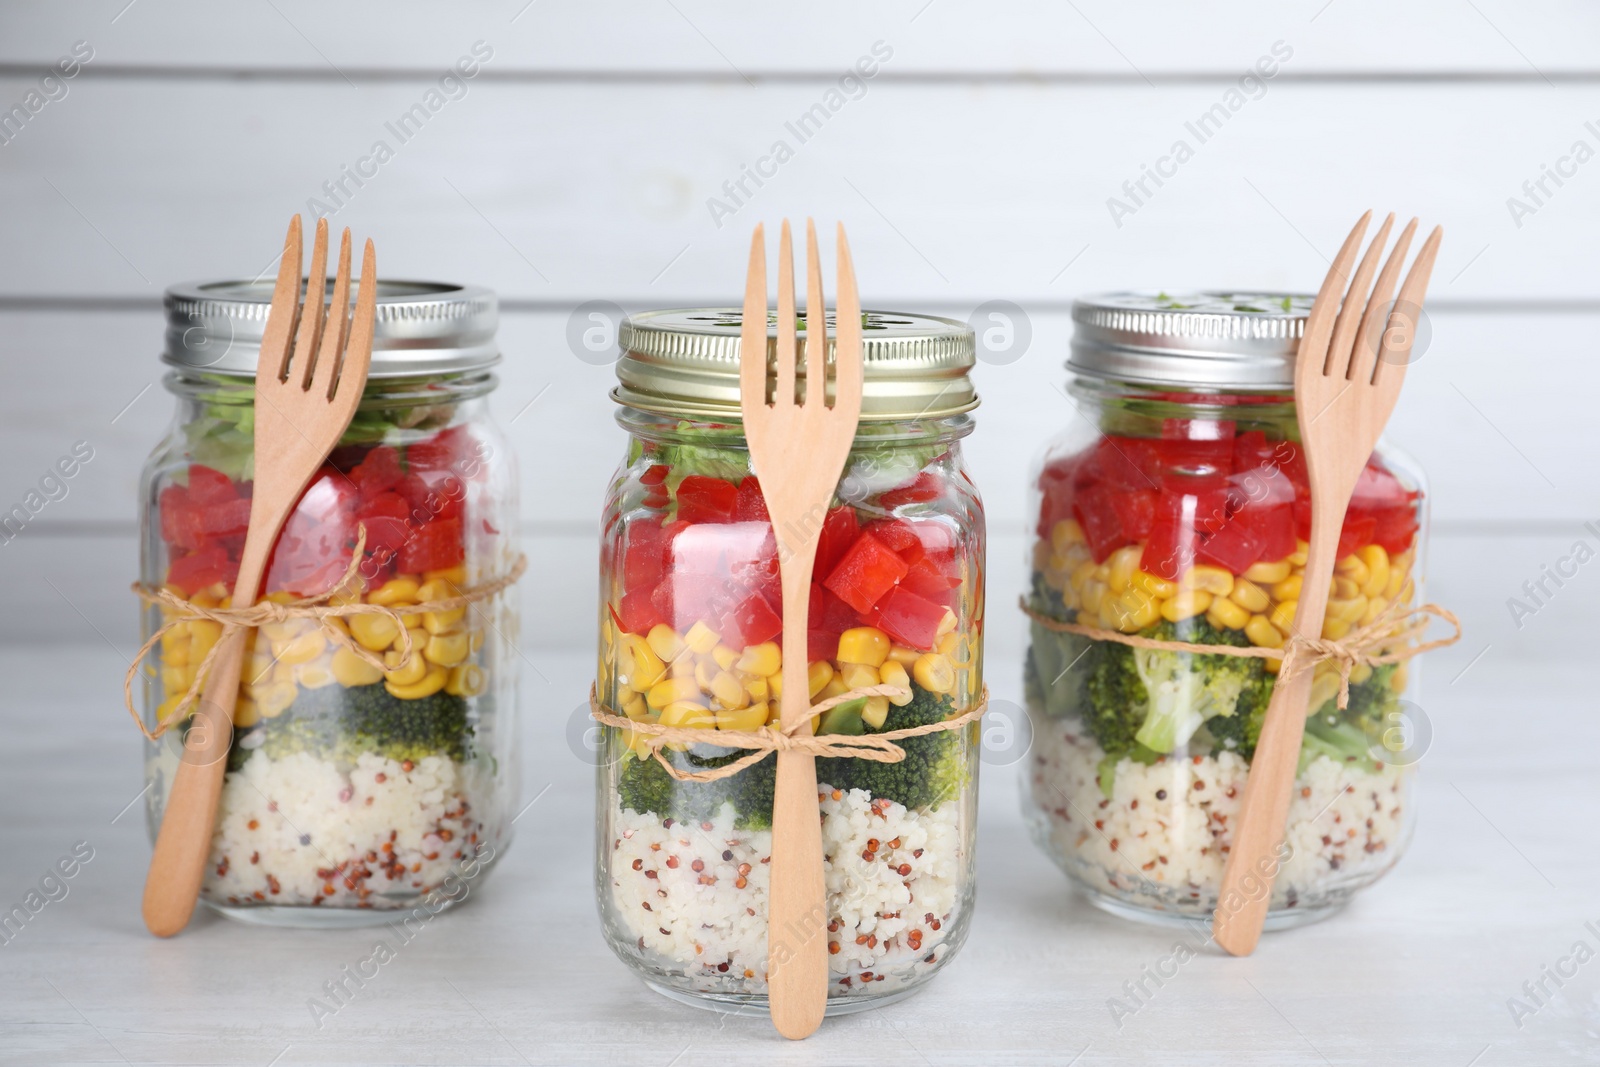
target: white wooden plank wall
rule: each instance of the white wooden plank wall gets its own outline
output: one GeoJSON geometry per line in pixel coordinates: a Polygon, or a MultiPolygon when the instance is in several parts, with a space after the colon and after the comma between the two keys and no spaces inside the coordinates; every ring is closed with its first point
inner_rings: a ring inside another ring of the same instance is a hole
{"type": "MultiPolygon", "coordinates": [[[[90,441],[96,457],[18,538],[0,547],[0,639],[106,641],[127,653],[133,646],[134,489],[141,461],[172,415],[159,381],[160,289],[178,280],[256,274],[276,251],[285,219],[385,139],[395,155],[339,205],[335,220],[377,240],[386,274],[483,282],[503,294],[505,363],[497,409],[520,448],[530,577],[525,631],[537,646],[588,642],[566,620],[589,617],[598,501],[623,439],[611,420],[610,369],[577,359],[564,340],[571,308],[597,298],[631,309],[736,300],[749,226],[786,215],[847,222],[867,303],[967,316],[982,300],[1010,298],[1029,312],[1033,342],[1021,360],[978,369],[985,402],[969,451],[990,507],[996,606],[1013,599],[1019,583],[1026,457],[1074,418],[1060,390],[1073,295],[1116,286],[1314,287],[1353,216],[1372,205],[1444,223],[1447,238],[1433,287],[1430,348],[1412,370],[1392,435],[1431,470],[1436,522],[1432,593],[1461,610],[1471,629],[1461,661],[1485,647],[1528,655],[1576,653],[1592,626],[1600,573],[1585,566],[1518,630],[1504,603],[1582,539],[1600,549],[1600,475],[1595,466],[1600,298],[1600,9],[1574,2],[1316,0],[1225,5],[904,2],[810,4],[807,19],[784,20],[771,7],[659,0],[601,5],[554,0],[451,6],[406,3],[211,5],[192,0],[0,7],[0,115],[24,97],[81,40],[94,54],[0,149],[0,382],[0,511],[14,503],[75,440],[90,441]],[[477,44],[488,57],[404,145],[385,128],[477,44]],[[795,155],[737,203],[722,189],[782,139],[795,155]],[[1182,138],[1195,153],[1158,187],[1125,193],[1182,138]],[[833,92],[837,109],[804,144],[785,126],[833,92]],[[1218,103],[1237,107],[1203,143],[1187,126],[1218,103]],[[876,74],[840,83],[876,47],[876,74]],[[1240,79],[1265,56],[1277,62],[1273,77],[1240,79]],[[1111,196],[1135,208],[1113,219],[1111,196]],[[715,219],[710,197],[736,210],[715,219]]],[[[1014,650],[1021,628],[995,610],[994,650],[1014,650]]]]}

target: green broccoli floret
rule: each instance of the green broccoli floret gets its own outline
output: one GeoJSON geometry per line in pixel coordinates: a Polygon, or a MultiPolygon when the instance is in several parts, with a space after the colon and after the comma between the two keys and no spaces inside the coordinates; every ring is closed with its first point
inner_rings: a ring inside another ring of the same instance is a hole
{"type": "MultiPolygon", "coordinates": [[[[726,802],[733,806],[736,825],[742,829],[755,830],[770,829],[777,761],[769,757],[728,778],[707,782],[681,781],[673,778],[653,757],[640,758],[631,753],[624,756],[618,777],[619,802],[623,808],[686,822],[699,822],[712,818],[726,802]]],[[[710,745],[682,751],[663,750],[663,755],[681,770],[700,771],[722,766],[748,754],[745,750],[731,751],[718,749],[719,755],[705,755],[695,750],[711,751],[710,745]]]]}
{"type": "MultiPolygon", "coordinates": [[[[1131,752],[1137,745],[1157,753],[1170,753],[1189,742],[1204,724],[1216,723],[1211,736],[1244,738],[1252,748],[1260,726],[1250,733],[1250,712],[1264,713],[1265,694],[1270,693],[1270,681],[1260,659],[1219,654],[1206,655],[1137,648],[1106,642],[1097,647],[1087,684],[1088,708],[1085,720],[1090,732],[1108,753],[1131,752]],[[1242,715],[1238,724],[1218,722],[1242,715]]],[[[1198,617],[1175,624],[1164,621],[1141,632],[1141,636],[1159,640],[1244,646],[1248,640],[1236,631],[1220,630],[1198,617]]]]}
{"type": "MultiPolygon", "coordinates": [[[[396,698],[380,684],[349,688],[333,685],[312,689],[300,688],[293,704],[280,716],[262,720],[258,727],[263,739],[256,748],[275,759],[296,752],[305,752],[351,764],[361,754],[369,751],[400,762],[439,754],[461,762],[469,756],[473,733],[465,699],[441,691],[424,698],[409,700],[396,698]]],[[[236,769],[254,749],[243,749],[236,740],[231,765],[236,769]]]]}
{"type": "Polygon", "coordinates": [[[1275,678],[1263,670],[1246,680],[1232,715],[1214,717],[1205,723],[1203,730],[1211,736],[1213,748],[1237,752],[1248,762],[1252,759],[1259,739],[1275,678]]]}
{"type": "MultiPolygon", "coordinates": [[[[874,797],[891,800],[912,809],[936,808],[942,801],[959,797],[968,777],[966,737],[971,727],[961,730],[942,731],[896,741],[907,757],[896,764],[849,758],[830,758],[817,760],[817,781],[842,789],[861,788],[874,797]]],[[[881,733],[943,721],[955,715],[953,697],[933,693],[913,684],[913,699],[903,707],[891,705],[882,727],[863,726],[863,734],[881,733]]]]}

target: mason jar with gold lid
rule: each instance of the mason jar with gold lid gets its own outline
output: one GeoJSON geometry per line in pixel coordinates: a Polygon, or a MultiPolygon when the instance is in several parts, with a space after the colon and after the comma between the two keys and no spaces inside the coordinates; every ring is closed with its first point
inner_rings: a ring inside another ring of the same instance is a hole
{"type": "MultiPolygon", "coordinates": [[[[743,754],[717,742],[719,730],[754,730],[778,718],[783,611],[776,542],[739,419],[740,310],[691,308],[630,316],[619,331],[618,418],[630,439],[603,513],[597,695],[602,706],[636,721],[698,728],[705,740],[660,752],[680,770],[717,768],[743,754]]],[[[858,435],[831,506],[819,520],[815,576],[808,603],[810,696],[816,701],[882,682],[904,686],[909,696],[858,699],[824,713],[818,733],[861,735],[950,720],[976,708],[982,691],[984,519],[959,443],[971,431],[973,334],[963,323],[928,316],[868,311],[863,316],[864,397],[858,435]]],[[[598,776],[597,890],[604,931],[614,951],[653,987],[670,996],[702,1004],[765,1003],[768,952],[767,899],[775,761],[769,758],[720,781],[681,781],[669,775],[637,734],[606,727],[598,776]]],[[[940,969],[965,939],[972,906],[978,728],[970,724],[901,741],[908,758],[895,764],[827,757],[817,763],[827,887],[830,1011],[851,1011],[906,994],[940,969]]]]}

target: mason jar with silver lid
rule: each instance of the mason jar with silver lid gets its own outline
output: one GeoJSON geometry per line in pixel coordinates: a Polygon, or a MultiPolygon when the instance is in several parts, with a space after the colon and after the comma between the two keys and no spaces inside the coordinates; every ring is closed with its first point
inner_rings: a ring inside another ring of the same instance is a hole
{"type": "MultiPolygon", "coordinates": [[[[1073,305],[1072,392],[1083,415],[1049,444],[1035,470],[1030,509],[1037,517],[1029,550],[1031,637],[1024,678],[1035,739],[1022,803],[1035,841],[1097,904],[1128,917],[1208,920],[1213,913],[1252,757],[1280,659],[1190,653],[1119,643],[1110,634],[1202,644],[1283,648],[1304,575],[1311,502],[1292,392],[1295,355],[1312,299],[1307,295],[1251,292],[1120,292],[1082,298],[1073,305]]],[[[1415,662],[1354,670],[1347,709],[1337,708],[1339,676],[1331,663],[1317,663],[1300,763],[1267,927],[1284,927],[1326,916],[1394,865],[1412,833],[1414,743],[1402,726],[1415,691],[1415,662]]],[[[1346,516],[1323,636],[1337,640],[1395,604],[1418,603],[1426,518],[1423,478],[1411,461],[1384,445],[1369,459],[1346,516]]]]}
{"type": "MultiPolygon", "coordinates": [[[[740,309],[689,309],[632,315],[619,329],[618,418],[630,440],[610,487],[602,524],[597,700],[619,717],[699,729],[705,740],[661,751],[680,770],[716,768],[744,754],[718,742],[719,730],[755,730],[778,718],[783,610],[776,542],[740,423],[740,309]]],[[[819,734],[872,734],[951,719],[975,708],[982,694],[984,517],[959,444],[972,428],[974,337],[966,324],[930,316],[868,311],[863,315],[864,398],[855,445],[820,529],[809,607],[808,685],[814,702],[882,681],[910,689],[906,698],[871,697],[840,705],[819,720],[819,734]]],[[[670,776],[633,731],[605,727],[600,751],[596,885],[605,937],[619,957],[657,991],[684,1001],[714,1005],[765,1004],[768,954],[767,899],[775,761],[769,758],[719,781],[682,781],[670,776]]],[[[963,942],[971,919],[979,732],[977,722],[904,740],[907,760],[892,764],[841,758],[818,759],[819,805],[827,864],[829,1011],[857,1010],[905,995],[941,969],[963,942]]],[[[776,359],[775,332],[769,323],[769,359],[776,359]]]]}
{"type": "MultiPolygon", "coordinates": [[[[511,805],[517,794],[515,596],[504,590],[457,609],[425,611],[417,606],[453,598],[512,577],[518,560],[515,459],[487,409],[495,385],[497,301],[487,288],[436,283],[379,281],[371,375],[350,428],[292,511],[269,561],[261,597],[284,604],[336,590],[332,604],[379,603],[398,612],[266,623],[253,633],[239,691],[226,773],[201,900],[246,922],[323,926],[372,924],[418,908],[429,916],[463,899],[509,841],[511,805]],[[341,634],[383,661],[382,670],[337,639],[341,634]],[[416,653],[402,661],[403,622],[416,653]]],[[[272,291],[271,280],[185,284],[166,291],[166,386],[178,399],[175,423],[144,466],[141,491],[142,581],[204,608],[227,607],[250,512],[254,459],[253,378],[272,291]]],[[[151,606],[143,617],[147,636],[170,621],[141,680],[149,729],[173,715],[222,629],[218,622],[151,606]]],[[[183,747],[181,721],[147,748],[148,822],[154,837],[183,747]]]]}

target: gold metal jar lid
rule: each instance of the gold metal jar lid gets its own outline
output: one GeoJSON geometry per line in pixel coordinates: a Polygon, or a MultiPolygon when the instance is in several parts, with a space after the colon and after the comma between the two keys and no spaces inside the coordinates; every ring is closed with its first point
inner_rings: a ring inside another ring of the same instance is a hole
{"type": "MultiPolygon", "coordinates": [[[[662,310],[629,315],[619,328],[618,341],[623,354],[617,365],[619,384],[612,395],[617,402],[641,410],[689,418],[738,419],[740,412],[739,364],[742,311],[739,307],[662,310]]],[[[863,347],[864,380],[861,419],[872,421],[943,417],[969,411],[979,404],[969,373],[975,361],[974,330],[960,321],[934,316],[869,310],[864,312],[863,347]]],[[[776,355],[776,316],[768,313],[769,364],[776,355]]],[[[830,333],[827,358],[832,362],[834,341],[830,333]]],[[[835,324],[832,308],[826,316],[830,332],[835,324]]],[[[805,333],[803,316],[798,334],[805,333]]]]}

